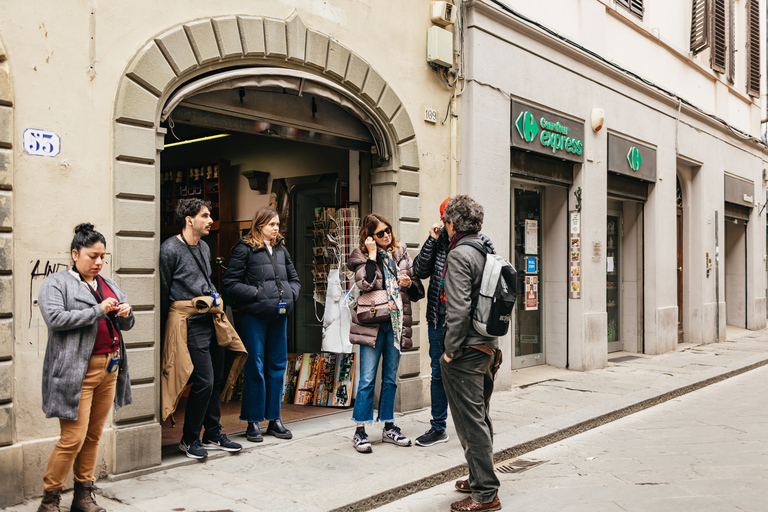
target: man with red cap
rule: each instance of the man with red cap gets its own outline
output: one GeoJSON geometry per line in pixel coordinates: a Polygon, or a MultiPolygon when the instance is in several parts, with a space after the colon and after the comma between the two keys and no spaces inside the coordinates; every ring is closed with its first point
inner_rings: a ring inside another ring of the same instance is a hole
{"type": "MultiPolygon", "coordinates": [[[[442,222],[446,206],[451,198],[449,197],[442,202],[439,209],[441,221],[432,225],[428,237],[413,262],[414,276],[423,279],[430,278],[427,296],[427,307],[426,316],[428,327],[429,349],[431,364],[431,414],[430,429],[414,441],[417,446],[427,447],[449,441],[445,431],[448,408],[448,402],[443,385],[440,363],[440,358],[443,352],[442,341],[445,322],[445,304],[441,298],[443,273],[449,250],[450,239],[442,222]]],[[[495,253],[495,248],[487,236],[479,234],[489,253],[495,253]]]]}

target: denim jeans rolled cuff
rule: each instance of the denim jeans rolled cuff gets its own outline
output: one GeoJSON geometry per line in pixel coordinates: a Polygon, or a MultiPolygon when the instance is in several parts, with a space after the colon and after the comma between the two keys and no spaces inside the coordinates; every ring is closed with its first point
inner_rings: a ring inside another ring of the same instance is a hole
{"type": "Polygon", "coordinates": [[[374,407],[374,392],[379,360],[382,360],[381,390],[380,391],[377,421],[394,421],[394,405],[397,386],[397,374],[400,358],[400,351],[395,347],[391,323],[380,324],[375,347],[371,347],[363,345],[360,346],[360,376],[352,420],[362,424],[373,423],[374,407]]]}
{"type": "Polygon", "coordinates": [[[442,374],[440,366],[440,359],[443,353],[442,344],[443,331],[445,319],[445,314],[438,315],[437,326],[428,325],[429,352],[431,363],[431,378],[430,385],[431,407],[431,417],[430,426],[436,430],[443,432],[446,430],[448,407],[448,403],[445,391],[443,385],[442,374]]]}
{"type": "Polygon", "coordinates": [[[281,417],[281,403],[287,359],[287,316],[265,317],[244,314],[242,318],[242,339],[249,355],[244,367],[243,390],[240,419],[244,421],[253,422],[272,421],[281,417]]]}

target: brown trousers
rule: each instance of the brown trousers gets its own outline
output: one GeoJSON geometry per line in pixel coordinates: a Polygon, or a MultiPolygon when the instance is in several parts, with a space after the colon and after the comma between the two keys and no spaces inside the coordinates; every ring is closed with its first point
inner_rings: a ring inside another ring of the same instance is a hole
{"type": "Polygon", "coordinates": [[[49,491],[64,488],[70,469],[74,470],[74,479],[79,482],[95,481],[95,469],[98,453],[99,442],[106,420],[113,405],[118,372],[107,373],[108,362],[116,353],[95,355],[91,357],[82,388],[77,420],[72,421],[60,419],[61,436],[50,457],[44,477],[44,490],[49,491]]]}

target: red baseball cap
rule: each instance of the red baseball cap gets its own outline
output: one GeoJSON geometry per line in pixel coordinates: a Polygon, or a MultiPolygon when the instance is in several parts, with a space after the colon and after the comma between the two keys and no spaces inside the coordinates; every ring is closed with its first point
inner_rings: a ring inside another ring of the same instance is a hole
{"type": "Polygon", "coordinates": [[[441,219],[443,218],[445,209],[447,204],[451,198],[449,197],[442,202],[439,208],[440,213],[440,217],[441,219]]]}

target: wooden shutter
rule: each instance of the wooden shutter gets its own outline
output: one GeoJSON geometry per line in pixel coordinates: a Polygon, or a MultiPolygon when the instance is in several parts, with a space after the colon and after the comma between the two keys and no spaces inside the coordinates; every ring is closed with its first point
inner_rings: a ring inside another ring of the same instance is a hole
{"type": "Polygon", "coordinates": [[[643,0],[615,0],[617,4],[621,5],[627,8],[630,12],[638,17],[642,20],[643,16],[643,0]]]}
{"type": "Polygon", "coordinates": [[[728,47],[727,51],[728,57],[728,66],[727,79],[729,83],[733,84],[735,75],[735,0],[727,0],[728,36],[728,47]]]}
{"type": "Polygon", "coordinates": [[[713,12],[710,20],[712,25],[711,29],[712,39],[710,62],[711,68],[715,71],[721,73],[725,73],[726,69],[726,56],[727,52],[726,35],[726,0],[713,0],[713,12]]]}
{"type": "Polygon", "coordinates": [[[709,0],[693,0],[692,13],[690,51],[695,55],[709,47],[709,35],[710,31],[709,14],[709,0]]]}
{"type": "Polygon", "coordinates": [[[759,0],[747,0],[746,4],[747,14],[747,80],[747,92],[750,96],[759,97],[760,93],[760,43],[761,39],[760,30],[760,17],[759,0]]]}

